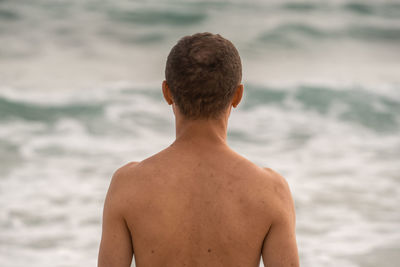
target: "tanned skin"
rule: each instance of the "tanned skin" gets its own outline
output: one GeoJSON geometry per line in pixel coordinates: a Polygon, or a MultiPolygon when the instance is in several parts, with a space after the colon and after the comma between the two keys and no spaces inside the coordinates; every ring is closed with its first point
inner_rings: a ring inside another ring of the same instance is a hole
{"type": "Polygon", "coordinates": [[[172,145],[155,155],[140,162],[132,162],[118,169],[113,176],[105,202],[103,218],[103,229],[98,261],[98,267],[127,267],[131,265],[132,257],[134,252],[137,267],[200,266],[210,267],[225,266],[255,267],[259,265],[261,254],[266,267],[286,267],[299,266],[299,261],[295,235],[295,212],[292,197],[287,183],[284,178],[272,170],[258,167],[229,148],[226,142],[228,118],[232,107],[239,105],[243,92],[243,85],[238,86],[230,105],[219,119],[205,120],[190,120],[181,115],[176,105],[166,82],[163,81],[163,92],[166,102],[172,106],[176,121],[176,140],[172,145]]]}

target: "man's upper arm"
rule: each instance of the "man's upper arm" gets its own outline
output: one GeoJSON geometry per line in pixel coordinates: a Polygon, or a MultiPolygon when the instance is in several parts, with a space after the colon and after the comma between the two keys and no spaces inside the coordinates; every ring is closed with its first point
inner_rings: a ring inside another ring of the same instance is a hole
{"type": "Polygon", "coordinates": [[[116,266],[121,267],[125,266],[129,267],[131,265],[133,250],[130,233],[122,212],[123,197],[119,194],[121,190],[121,171],[117,171],[113,177],[107,194],[104,206],[103,217],[102,236],[98,259],[98,266],[103,267],[116,266]]]}
{"type": "Polygon", "coordinates": [[[295,231],[295,212],[293,200],[290,191],[289,187],[285,179],[278,174],[274,173],[278,178],[275,187],[277,196],[276,209],[274,213],[272,223],[264,241],[262,252],[262,256],[265,267],[286,266],[299,266],[299,262],[295,231]]]}

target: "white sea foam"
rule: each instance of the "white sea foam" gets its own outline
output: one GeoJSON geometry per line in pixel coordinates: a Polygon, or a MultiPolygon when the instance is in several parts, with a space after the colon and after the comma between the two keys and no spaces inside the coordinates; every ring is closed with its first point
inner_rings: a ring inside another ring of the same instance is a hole
{"type": "Polygon", "coordinates": [[[293,192],[297,213],[297,234],[302,266],[393,266],[390,262],[399,262],[399,256],[400,230],[400,139],[398,135],[400,124],[400,60],[398,52],[400,21],[395,16],[399,10],[398,1],[351,3],[343,0],[319,2],[241,1],[208,2],[190,1],[158,2],[104,1],[93,9],[93,1],[54,1],[41,0],[38,5],[25,1],[0,3],[8,13],[0,13],[0,39],[3,45],[0,50],[0,205],[0,266],[95,266],[100,235],[102,206],[109,181],[116,168],[130,161],[139,161],[169,145],[174,139],[174,123],[171,108],[163,102],[160,88],[166,56],[173,44],[183,35],[206,30],[221,33],[237,45],[243,60],[245,92],[243,103],[232,112],[228,142],[234,149],[259,165],[271,167],[286,176],[293,192]],[[170,15],[163,22],[163,11],[170,15]],[[147,16],[159,19],[148,22],[147,16]]]}
{"type": "MultiPolygon", "coordinates": [[[[2,250],[9,255],[24,255],[12,263],[17,265],[30,260],[46,266],[50,262],[45,258],[57,256],[68,263],[84,262],[94,264],[99,239],[101,208],[108,182],[115,168],[131,160],[141,160],[168,145],[173,139],[173,125],[172,112],[168,106],[162,102],[161,92],[154,94],[156,89],[143,90],[124,85],[98,94],[102,97],[91,99],[81,98],[81,105],[102,103],[104,109],[92,115],[90,120],[68,113],[56,117],[54,121],[27,121],[22,118],[1,122],[0,139],[18,148],[19,161],[6,172],[1,180],[2,195],[0,200],[5,212],[1,219],[2,233],[0,239],[9,244],[2,250]],[[77,254],[77,249],[86,253],[77,254]]],[[[341,263],[345,266],[358,266],[350,256],[366,254],[381,247],[390,246],[400,240],[400,232],[397,227],[400,220],[397,204],[400,200],[400,191],[398,183],[400,140],[394,132],[381,134],[356,122],[341,119],[340,114],[348,111],[349,105],[344,102],[333,103],[326,114],[306,107],[297,97],[297,88],[283,90],[285,100],[233,110],[230,126],[229,142],[234,149],[261,165],[275,168],[287,178],[293,190],[297,211],[299,248],[305,263],[309,266],[333,265],[341,263]]],[[[64,108],[75,104],[71,100],[61,101],[65,95],[61,92],[58,100],[39,103],[43,107],[64,108]]],[[[3,94],[3,98],[29,105],[38,103],[34,96],[30,103],[27,94],[21,98],[3,94]]],[[[67,99],[79,99],[78,91],[71,91],[67,99]]],[[[247,98],[257,98],[257,92],[249,90],[247,98]]],[[[388,111],[386,106],[378,106],[377,111],[388,111]]],[[[2,260],[5,265],[11,264],[8,257],[2,260]]]]}

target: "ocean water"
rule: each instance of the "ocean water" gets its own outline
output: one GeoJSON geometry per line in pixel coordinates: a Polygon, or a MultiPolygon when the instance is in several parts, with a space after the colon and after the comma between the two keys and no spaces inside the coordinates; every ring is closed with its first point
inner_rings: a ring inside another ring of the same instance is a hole
{"type": "Polygon", "coordinates": [[[173,114],[163,101],[160,90],[166,58],[171,48],[180,37],[197,32],[209,31],[222,34],[237,46],[243,61],[245,93],[242,104],[231,114],[228,142],[238,152],[260,165],[274,168],[287,178],[294,196],[297,214],[297,235],[301,266],[383,267],[398,266],[400,259],[400,1],[275,1],[193,0],[189,1],[67,0],[0,0],[0,266],[95,266],[101,230],[102,205],[113,171],[126,162],[146,158],[174,141],[173,114]]]}

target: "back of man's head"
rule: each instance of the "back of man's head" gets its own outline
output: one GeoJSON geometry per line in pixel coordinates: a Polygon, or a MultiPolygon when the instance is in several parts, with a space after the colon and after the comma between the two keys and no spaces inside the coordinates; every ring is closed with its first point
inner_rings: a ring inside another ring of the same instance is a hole
{"type": "Polygon", "coordinates": [[[199,119],[218,118],[226,109],[230,103],[237,88],[241,81],[242,71],[241,62],[238,51],[230,41],[217,34],[205,33],[198,33],[191,36],[185,36],[173,47],[168,57],[165,70],[166,80],[172,94],[172,96],[181,113],[188,119],[199,119]]]}

